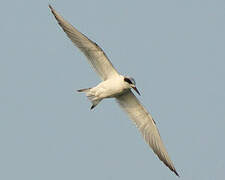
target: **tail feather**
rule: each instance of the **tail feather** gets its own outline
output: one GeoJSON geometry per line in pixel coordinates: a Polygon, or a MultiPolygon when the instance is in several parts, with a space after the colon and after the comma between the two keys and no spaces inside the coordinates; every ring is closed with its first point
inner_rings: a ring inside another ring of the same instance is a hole
{"type": "Polygon", "coordinates": [[[103,99],[98,99],[98,97],[97,97],[93,94],[91,94],[90,90],[92,89],[90,88],[87,88],[78,90],[76,91],[80,92],[85,92],[87,97],[92,103],[91,109],[92,109],[97,106],[97,104],[103,99]]]}
{"type": "Polygon", "coordinates": [[[76,91],[80,92],[87,92],[92,88],[87,88],[78,90],[76,91]]]}
{"type": "Polygon", "coordinates": [[[101,100],[102,99],[98,99],[96,96],[88,94],[86,95],[88,98],[92,103],[91,109],[93,109],[96,105],[97,107],[97,105],[101,100]]]}
{"type": "Polygon", "coordinates": [[[101,100],[101,99],[97,100],[92,101],[92,105],[90,109],[92,110],[95,106],[96,107],[101,100]]]}

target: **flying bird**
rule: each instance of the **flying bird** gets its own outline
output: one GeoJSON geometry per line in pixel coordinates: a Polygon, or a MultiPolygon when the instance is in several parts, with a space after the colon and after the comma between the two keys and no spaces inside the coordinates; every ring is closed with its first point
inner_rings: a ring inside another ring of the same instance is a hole
{"type": "Polygon", "coordinates": [[[74,44],[76,46],[80,49],[87,58],[89,62],[100,77],[102,81],[96,86],[91,88],[81,89],[77,92],[84,92],[88,98],[92,103],[91,109],[97,106],[100,101],[106,98],[115,98],[118,103],[121,107],[128,115],[133,121],[143,136],[145,140],[150,146],[154,152],[163,163],[172,171],[178,176],[179,176],[169,156],[163,143],[156,125],[155,121],[145,108],[139,101],[136,97],[131,90],[132,88],[137,94],[141,95],[136,87],[135,79],[128,76],[124,76],[119,74],[110,61],[102,49],[94,42],[80,32],[68,22],[49,5],[52,13],[55,17],[61,27],[66,34],[74,44]]]}

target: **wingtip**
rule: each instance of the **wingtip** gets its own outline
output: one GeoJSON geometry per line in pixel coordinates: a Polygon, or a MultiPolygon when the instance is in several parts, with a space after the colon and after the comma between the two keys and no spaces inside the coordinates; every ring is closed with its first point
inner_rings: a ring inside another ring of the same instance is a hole
{"type": "Polygon", "coordinates": [[[55,14],[55,10],[51,5],[50,3],[48,6],[53,14],[55,14]]]}
{"type": "Polygon", "coordinates": [[[49,4],[48,6],[50,9],[52,13],[60,25],[59,21],[60,17],[52,6],[49,4]]]}
{"type": "Polygon", "coordinates": [[[173,171],[179,178],[180,176],[177,172],[176,170],[173,171]]]}
{"type": "Polygon", "coordinates": [[[48,7],[52,10],[53,9],[51,5],[49,3],[48,7]]]}

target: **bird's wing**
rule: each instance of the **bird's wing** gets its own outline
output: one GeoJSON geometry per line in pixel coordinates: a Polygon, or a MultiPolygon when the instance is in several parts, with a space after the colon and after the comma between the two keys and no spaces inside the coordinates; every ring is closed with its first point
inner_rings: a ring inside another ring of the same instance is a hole
{"type": "Polygon", "coordinates": [[[116,98],[117,101],[120,105],[134,122],[138,128],[141,132],[145,140],[151,147],[160,160],[163,161],[166,166],[178,176],[179,176],[171,160],[170,159],[165,147],[163,143],[158,130],[154,121],[152,117],[143,106],[144,105],[141,105],[139,101],[133,93],[129,90],[129,91],[116,98]]]}
{"type": "Polygon", "coordinates": [[[98,73],[102,80],[105,80],[118,75],[118,73],[102,49],[94,42],[89,39],[84,35],[81,33],[61,16],[49,5],[49,7],[59,24],[67,35],[71,40],[85,55],[88,59],[91,64],[96,71],[98,73]]]}

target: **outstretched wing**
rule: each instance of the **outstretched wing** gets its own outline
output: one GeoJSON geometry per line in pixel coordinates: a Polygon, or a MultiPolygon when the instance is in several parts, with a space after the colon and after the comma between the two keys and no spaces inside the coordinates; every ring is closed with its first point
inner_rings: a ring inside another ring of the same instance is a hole
{"type": "Polygon", "coordinates": [[[116,98],[117,101],[120,105],[134,122],[138,128],[141,132],[145,140],[150,146],[153,150],[156,155],[158,156],[161,161],[163,161],[166,166],[178,176],[179,176],[171,160],[170,159],[165,147],[163,143],[158,130],[154,121],[152,117],[147,111],[140,103],[139,101],[133,93],[129,90],[129,91],[116,98]]]}
{"type": "Polygon", "coordinates": [[[93,68],[94,68],[101,78],[103,80],[105,80],[118,75],[118,73],[102,49],[94,42],[89,39],[84,35],[78,31],[78,30],[65,20],[49,5],[49,7],[59,24],[67,35],[71,40],[84,54],[87,58],[91,64],[93,68]]]}

